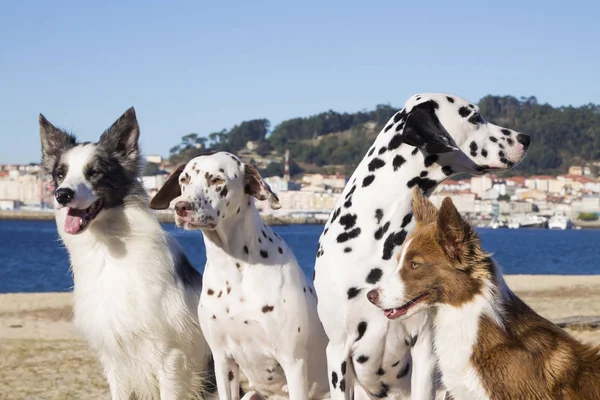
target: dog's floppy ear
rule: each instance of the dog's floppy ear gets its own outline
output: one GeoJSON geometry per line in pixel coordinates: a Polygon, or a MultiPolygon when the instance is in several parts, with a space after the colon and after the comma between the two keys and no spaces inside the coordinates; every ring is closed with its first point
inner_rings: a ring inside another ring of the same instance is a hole
{"type": "Polygon", "coordinates": [[[413,213],[415,220],[417,223],[425,225],[436,221],[438,210],[429,199],[425,196],[423,192],[418,186],[413,189],[413,198],[412,202],[413,208],[413,213]]]}
{"type": "Polygon", "coordinates": [[[181,195],[181,188],[179,182],[179,177],[181,173],[184,169],[187,164],[188,163],[179,165],[177,169],[172,173],[150,202],[150,208],[157,210],[163,210],[168,208],[172,200],[181,195]]]}
{"type": "Polygon", "coordinates": [[[275,210],[281,208],[278,197],[271,189],[267,183],[261,177],[257,169],[250,165],[246,164],[244,165],[245,185],[245,193],[263,201],[268,199],[271,208],[275,210]]]}
{"type": "Polygon", "coordinates": [[[435,111],[439,106],[435,101],[431,100],[414,106],[408,114],[406,123],[402,134],[403,142],[416,147],[424,151],[429,154],[440,154],[460,150],[453,142],[450,136],[441,123],[436,115],[435,111]]]}
{"type": "Polygon", "coordinates": [[[437,234],[439,242],[447,256],[458,264],[464,263],[468,248],[470,239],[472,227],[463,219],[450,198],[446,197],[443,201],[437,217],[437,226],[438,224],[437,234]]]}
{"type": "Polygon", "coordinates": [[[70,135],[54,126],[41,114],[39,114],[40,136],[42,148],[42,167],[46,173],[51,173],[55,165],[58,158],[64,151],[76,144],[76,140],[74,136],[70,135]]]}
{"type": "Polygon", "coordinates": [[[138,145],[139,133],[139,127],[135,111],[133,107],[131,107],[101,135],[99,145],[104,147],[119,158],[122,164],[128,169],[137,171],[139,164],[139,149],[138,145]]]}

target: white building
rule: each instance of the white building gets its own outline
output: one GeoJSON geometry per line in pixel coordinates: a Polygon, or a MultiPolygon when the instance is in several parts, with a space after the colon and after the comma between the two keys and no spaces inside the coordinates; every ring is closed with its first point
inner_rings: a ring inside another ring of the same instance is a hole
{"type": "Polygon", "coordinates": [[[163,161],[163,157],[159,155],[149,155],[147,156],[146,157],[146,162],[151,163],[157,164],[161,164],[163,161]]]}

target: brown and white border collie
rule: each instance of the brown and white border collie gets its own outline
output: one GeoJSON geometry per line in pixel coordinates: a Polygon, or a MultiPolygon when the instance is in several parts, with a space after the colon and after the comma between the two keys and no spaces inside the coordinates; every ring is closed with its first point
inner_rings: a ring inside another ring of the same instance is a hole
{"type": "Polygon", "coordinates": [[[446,198],[439,210],[416,188],[413,194],[414,217],[417,223],[415,230],[409,235],[401,250],[396,271],[382,279],[380,286],[367,294],[369,300],[381,309],[389,319],[406,319],[418,313],[430,312],[433,319],[434,347],[443,383],[455,400],[472,399],[600,399],[600,349],[581,343],[556,326],[533,311],[506,286],[499,268],[481,246],[479,238],[472,227],[464,221],[450,199],[446,198]]]}

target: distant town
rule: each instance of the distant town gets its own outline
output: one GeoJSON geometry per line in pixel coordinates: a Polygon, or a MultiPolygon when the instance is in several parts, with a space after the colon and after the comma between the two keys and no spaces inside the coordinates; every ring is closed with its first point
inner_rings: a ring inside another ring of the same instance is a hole
{"type": "MultiPolygon", "coordinates": [[[[579,226],[597,226],[600,215],[600,178],[593,175],[591,167],[572,165],[567,173],[556,176],[542,175],[504,177],[492,175],[476,176],[458,180],[448,180],[439,185],[430,198],[438,206],[445,197],[451,197],[460,212],[480,226],[503,227],[523,227],[534,226],[547,227],[552,218],[558,215],[568,224],[579,226]]],[[[275,212],[258,203],[263,214],[294,222],[323,222],[327,220],[348,180],[349,176],[338,174],[305,173],[292,178],[289,174],[289,153],[277,160],[285,165],[280,174],[263,178],[278,195],[282,208],[275,212]]],[[[50,211],[52,207],[52,195],[45,190],[47,178],[43,174],[39,164],[30,163],[26,165],[0,164],[0,211],[50,211]]],[[[150,174],[142,176],[142,183],[152,198],[176,166],[170,164],[168,160],[159,155],[148,155],[145,162],[156,166],[150,174]]],[[[237,154],[246,162],[250,162],[262,168],[274,161],[267,158],[257,158],[252,151],[252,143],[248,143],[247,148],[237,154]]]]}

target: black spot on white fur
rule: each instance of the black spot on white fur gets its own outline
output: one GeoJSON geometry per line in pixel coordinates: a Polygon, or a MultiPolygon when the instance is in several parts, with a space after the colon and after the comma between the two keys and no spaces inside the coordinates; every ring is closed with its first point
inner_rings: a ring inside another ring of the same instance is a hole
{"type": "Polygon", "coordinates": [[[375,214],[375,218],[377,219],[377,223],[380,224],[383,217],[383,210],[381,209],[376,209],[375,214]]]}
{"type": "Polygon", "coordinates": [[[332,373],[332,386],[335,388],[337,388],[338,378],[337,374],[334,370],[332,373]]]}
{"type": "Polygon", "coordinates": [[[429,167],[438,161],[439,157],[438,155],[432,154],[433,155],[428,155],[424,160],[424,165],[427,169],[429,167]]]}
{"type": "Polygon", "coordinates": [[[346,232],[341,233],[343,234],[338,235],[337,239],[336,239],[338,243],[343,243],[347,241],[355,238],[359,236],[362,230],[358,227],[354,229],[346,232]]]}
{"type": "Polygon", "coordinates": [[[396,134],[390,141],[388,145],[388,149],[390,150],[394,150],[401,146],[403,142],[403,138],[401,134],[396,134]]]}
{"type": "Polygon", "coordinates": [[[368,326],[366,321],[360,321],[357,327],[357,331],[358,335],[356,341],[357,341],[361,340],[365,333],[367,329],[367,325],[368,326]]]}
{"type": "Polygon", "coordinates": [[[411,222],[413,215],[413,213],[406,214],[403,218],[402,222],[401,227],[404,228],[411,222]]]}
{"type": "Polygon", "coordinates": [[[346,231],[352,228],[356,225],[357,218],[357,214],[346,214],[339,218],[339,223],[343,226],[346,231]]]}
{"type": "Polygon", "coordinates": [[[365,177],[362,184],[363,187],[367,187],[372,184],[375,179],[375,175],[369,175],[365,177]]]}
{"type": "Polygon", "coordinates": [[[425,193],[426,193],[434,187],[437,183],[436,181],[428,178],[427,178],[416,177],[407,182],[407,186],[408,188],[412,188],[416,185],[417,186],[425,193]]]}
{"type": "Polygon", "coordinates": [[[394,171],[396,171],[407,161],[400,155],[396,155],[393,160],[392,164],[393,164],[394,171]]]}
{"type": "Polygon", "coordinates": [[[377,229],[374,235],[374,237],[376,240],[380,240],[387,231],[389,229],[390,223],[388,220],[382,227],[381,227],[377,229]]]}
{"type": "Polygon", "coordinates": [[[378,268],[373,268],[369,273],[366,278],[366,282],[370,284],[376,284],[381,278],[383,274],[382,270],[378,268]]]}
{"type": "Polygon", "coordinates": [[[400,231],[389,234],[384,243],[382,259],[387,260],[391,259],[395,248],[401,246],[407,236],[407,232],[404,230],[400,230],[400,231]]]}
{"type": "Polygon", "coordinates": [[[356,297],[361,291],[361,289],[354,287],[352,287],[348,289],[347,293],[348,299],[352,299],[356,297]]]}
{"type": "Polygon", "coordinates": [[[461,117],[465,118],[469,115],[471,114],[471,109],[470,111],[468,107],[463,106],[459,108],[458,112],[461,117]]]}
{"type": "Polygon", "coordinates": [[[375,158],[368,164],[368,168],[370,172],[372,172],[376,170],[385,166],[385,162],[381,159],[379,158],[375,158]]]}
{"type": "Polygon", "coordinates": [[[470,144],[469,149],[470,147],[470,152],[471,156],[475,157],[477,154],[478,147],[475,141],[472,141],[470,144]]]}
{"type": "Polygon", "coordinates": [[[453,98],[449,96],[446,97],[447,99],[450,103],[454,103],[455,102],[454,98],[453,98]]]}
{"type": "MultiPolygon", "coordinates": [[[[454,172],[451,166],[443,166],[442,169],[442,171],[446,177],[451,176],[454,172]]],[[[484,149],[483,151],[482,149],[482,155],[483,153],[484,149]]]]}
{"type": "Polygon", "coordinates": [[[356,358],[356,362],[362,364],[366,363],[369,359],[369,357],[364,355],[362,355],[356,358]]]}

